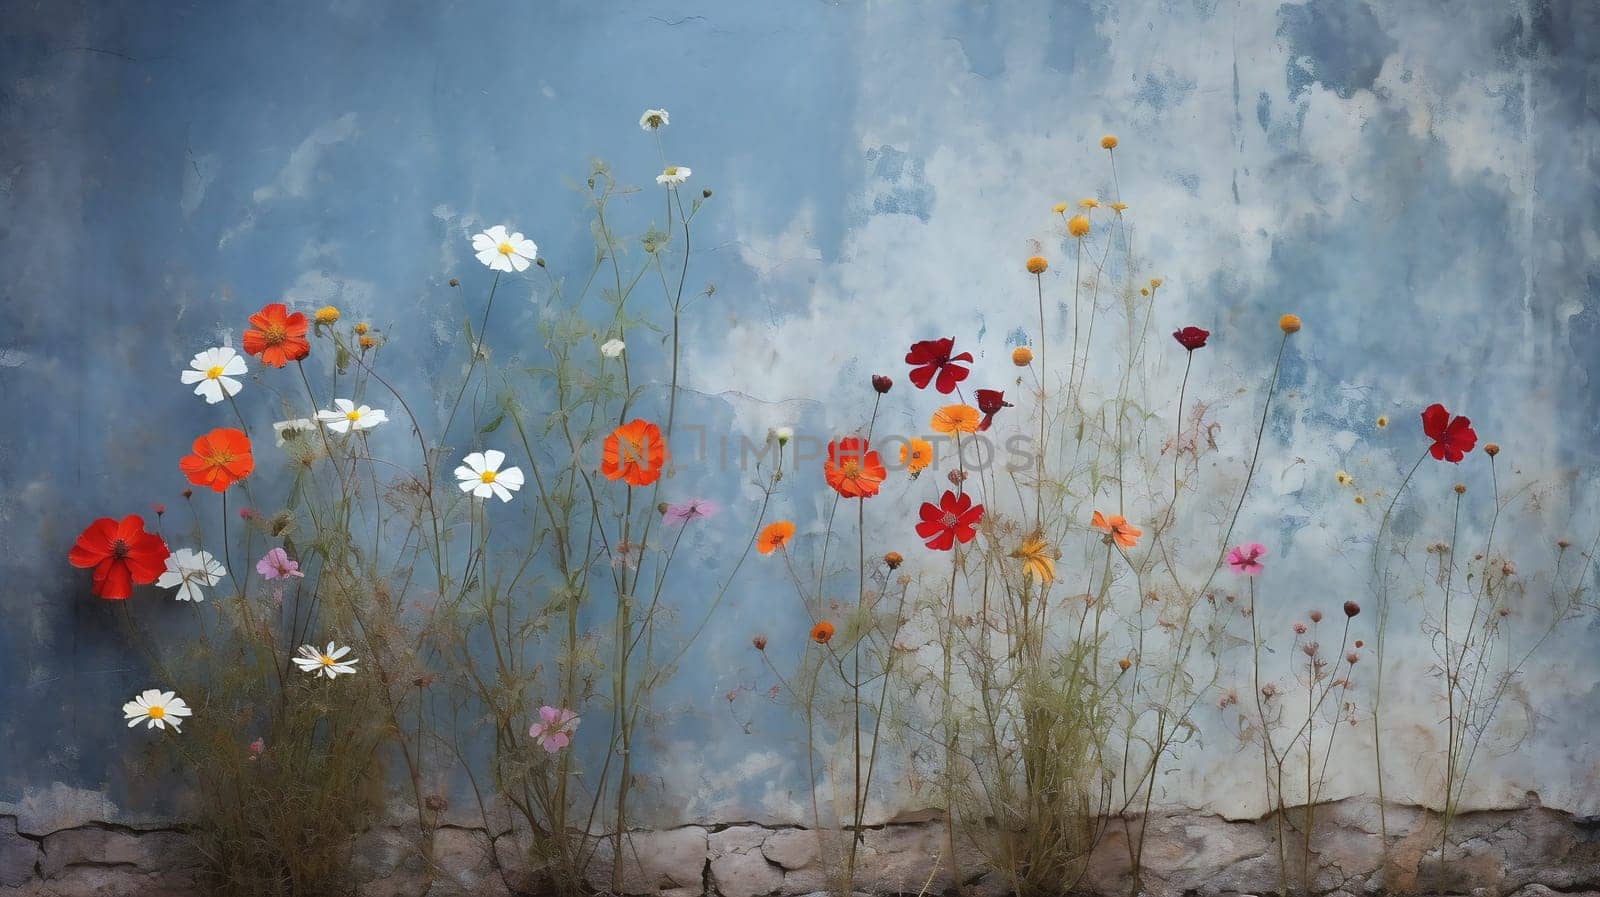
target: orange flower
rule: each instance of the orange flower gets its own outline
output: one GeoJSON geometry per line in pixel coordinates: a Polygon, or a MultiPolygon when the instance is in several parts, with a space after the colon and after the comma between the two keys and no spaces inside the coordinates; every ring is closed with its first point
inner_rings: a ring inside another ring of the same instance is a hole
{"type": "Polygon", "coordinates": [[[795,532],[795,527],[792,522],[784,520],[772,523],[763,528],[758,535],[757,544],[758,553],[765,555],[784,548],[795,532]]]}
{"type": "Polygon", "coordinates": [[[644,486],[652,484],[658,479],[667,459],[667,448],[659,428],[653,423],[640,419],[634,419],[616,428],[604,441],[600,473],[608,479],[625,481],[629,486],[644,486]]]}
{"type": "Polygon", "coordinates": [[[1027,259],[1026,264],[1026,268],[1028,272],[1035,275],[1039,275],[1045,272],[1048,268],[1048,263],[1046,259],[1040,256],[1032,256],[1027,259]]]}
{"type": "Polygon", "coordinates": [[[207,486],[217,492],[223,492],[232,484],[247,477],[253,470],[253,459],[250,442],[246,435],[238,429],[218,428],[195,439],[192,445],[192,453],[180,459],[179,467],[194,485],[207,486]]]}
{"type": "Polygon", "coordinates": [[[930,421],[930,427],[937,432],[947,434],[976,432],[981,419],[978,409],[962,404],[944,406],[935,412],[930,421]]]}
{"type": "Polygon", "coordinates": [[[835,627],[831,622],[824,620],[816,623],[810,630],[810,639],[817,643],[825,645],[830,642],[835,632],[835,627]]]}
{"type": "Polygon", "coordinates": [[[913,437],[900,448],[900,462],[915,477],[932,462],[934,454],[933,446],[926,440],[913,437]]]}
{"type": "Polygon", "coordinates": [[[869,450],[867,442],[857,437],[848,437],[828,443],[828,459],[824,463],[825,478],[829,486],[845,498],[864,498],[876,495],[882,482],[886,476],[886,472],[877,453],[869,450]]]}
{"type": "Polygon", "coordinates": [[[243,331],[242,344],[246,353],[259,356],[264,364],[282,368],[290,361],[297,361],[308,356],[310,347],[306,337],[308,326],[306,316],[302,313],[288,314],[283,303],[270,303],[248,319],[250,327],[243,331]]]}
{"type": "Polygon", "coordinates": [[[1124,548],[1131,548],[1135,546],[1142,530],[1130,524],[1120,515],[1114,515],[1106,516],[1096,509],[1093,513],[1091,522],[1092,526],[1105,532],[1119,545],[1124,548]]]}

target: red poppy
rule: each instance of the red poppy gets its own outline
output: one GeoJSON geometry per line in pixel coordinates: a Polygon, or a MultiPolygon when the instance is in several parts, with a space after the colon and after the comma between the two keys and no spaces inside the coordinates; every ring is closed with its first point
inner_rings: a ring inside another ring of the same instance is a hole
{"type": "Polygon", "coordinates": [[[985,415],[976,429],[980,431],[985,431],[990,427],[993,417],[1004,407],[1014,407],[1008,402],[1004,402],[1002,390],[980,389],[975,392],[978,409],[985,415]]]}
{"type": "Polygon", "coordinates": [[[1442,404],[1435,403],[1422,412],[1421,417],[1425,434],[1434,441],[1429,451],[1435,459],[1458,464],[1476,445],[1477,437],[1468,418],[1464,416],[1452,417],[1442,404]]]}
{"type": "Polygon", "coordinates": [[[973,356],[967,352],[952,356],[954,341],[953,337],[922,341],[912,344],[904,360],[913,367],[909,376],[914,385],[923,390],[933,381],[937,392],[948,394],[954,391],[957,385],[969,375],[970,370],[957,362],[973,363],[973,356]]]}
{"type": "Polygon", "coordinates": [[[864,498],[876,495],[887,473],[877,453],[869,450],[867,442],[856,436],[829,442],[827,459],[824,466],[825,478],[829,486],[845,498],[864,498]]]}
{"type": "Polygon", "coordinates": [[[249,318],[250,327],[242,333],[242,344],[246,353],[259,356],[264,364],[282,368],[290,361],[297,361],[309,355],[310,345],[306,338],[308,323],[304,313],[288,314],[285,304],[271,302],[249,318]]]}
{"type": "Polygon", "coordinates": [[[192,453],[180,459],[180,469],[192,484],[209,487],[217,492],[223,492],[232,484],[247,477],[253,470],[253,457],[249,438],[237,428],[217,428],[195,439],[192,445],[192,453]]]}
{"type": "Polygon", "coordinates": [[[971,541],[976,535],[976,525],[983,515],[984,507],[980,504],[974,504],[970,496],[945,490],[937,506],[930,502],[923,502],[920,511],[921,522],[916,525],[916,533],[925,540],[928,548],[943,551],[951,550],[956,542],[963,544],[971,541]]]}
{"type": "Polygon", "coordinates": [[[622,480],[631,486],[644,486],[652,484],[658,479],[667,459],[667,446],[660,430],[654,423],[639,419],[634,419],[616,428],[604,441],[600,474],[612,480],[622,480]]]}
{"type": "Polygon", "coordinates": [[[1191,352],[1205,346],[1211,332],[1195,326],[1187,326],[1173,332],[1174,339],[1187,350],[1191,352]]]}
{"type": "Polygon", "coordinates": [[[152,584],[165,570],[165,564],[170,552],[161,537],[145,530],[143,518],[138,515],[129,515],[118,521],[108,518],[97,519],[81,533],[69,553],[69,562],[76,567],[93,569],[92,590],[96,596],[111,600],[123,600],[130,597],[133,584],[152,584]]]}

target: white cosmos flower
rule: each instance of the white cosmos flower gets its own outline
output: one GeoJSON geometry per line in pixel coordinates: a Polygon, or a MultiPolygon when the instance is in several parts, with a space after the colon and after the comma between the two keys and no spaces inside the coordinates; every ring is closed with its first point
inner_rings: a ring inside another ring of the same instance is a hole
{"type": "Polygon", "coordinates": [[[283,447],[288,439],[297,439],[315,431],[317,426],[316,422],[307,418],[301,418],[274,422],[273,427],[277,447],[283,447]]]}
{"type": "Polygon", "coordinates": [[[494,449],[481,453],[474,452],[465,457],[462,465],[457,467],[454,472],[462,491],[471,493],[475,498],[486,499],[492,495],[498,497],[504,502],[509,502],[512,497],[511,493],[520,489],[524,483],[524,475],[518,467],[499,468],[506,458],[505,453],[494,449]]]}
{"type": "Polygon", "coordinates": [[[220,403],[226,397],[237,395],[242,388],[242,384],[237,378],[247,373],[247,366],[243,358],[231,347],[219,347],[203,350],[191,359],[189,369],[181,372],[180,379],[184,385],[195,385],[194,394],[204,397],[208,404],[220,403]]]}
{"type": "Polygon", "coordinates": [[[690,168],[685,166],[667,166],[660,175],[656,176],[656,182],[661,185],[672,186],[678,186],[684,183],[690,176],[692,172],[690,168]]]}
{"type": "Polygon", "coordinates": [[[612,339],[600,345],[600,351],[603,356],[607,358],[617,358],[622,354],[625,348],[625,343],[619,339],[612,339]]]}
{"type": "Polygon", "coordinates": [[[386,413],[363,404],[358,407],[350,399],[335,399],[336,410],[318,410],[317,419],[325,424],[332,431],[343,434],[353,430],[362,430],[371,428],[387,421],[386,413]]]}
{"type": "Polygon", "coordinates": [[[204,588],[216,585],[226,572],[225,567],[208,552],[188,549],[179,549],[166,558],[166,570],[155,583],[158,588],[179,588],[174,598],[181,601],[204,601],[204,588]]]}
{"type": "Polygon", "coordinates": [[[335,642],[329,642],[325,650],[320,650],[313,645],[302,645],[292,660],[302,671],[311,673],[315,676],[320,674],[332,679],[341,674],[352,674],[356,672],[353,665],[359,662],[355,657],[346,658],[351,650],[349,646],[337,647],[335,642]]]}
{"type": "Polygon", "coordinates": [[[174,731],[181,731],[182,717],[192,716],[192,712],[184,700],[178,697],[171,691],[164,692],[157,689],[147,689],[131,701],[124,704],[122,708],[130,729],[142,722],[148,722],[147,728],[166,728],[169,724],[174,731]]]}
{"type": "Polygon", "coordinates": [[[647,109],[641,116],[639,123],[642,130],[649,131],[654,131],[669,124],[669,115],[666,109],[647,109]]]}
{"type": "Polygon", "coordinates": [[[537,258],[537,245],[519,232],[509,234],[504,226],[497,225],[473,237],[472,244],[478,260],[492,270],[510,273],[524,271],[537,258]]]}

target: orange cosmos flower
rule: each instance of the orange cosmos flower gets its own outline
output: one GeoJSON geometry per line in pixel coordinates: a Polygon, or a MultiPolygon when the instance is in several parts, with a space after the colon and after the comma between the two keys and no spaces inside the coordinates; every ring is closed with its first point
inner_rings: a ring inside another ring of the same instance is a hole
{"type": "Polygon", "coordinates": [[[795,532],[795,525],[791,522],[785,520],[772,523],[763,528],[758,536],[757,543],[758,553],[765,555],[784,548],[795,532]]]}
{"type": "Polygon", "coordinates": [[[302,313],[288,314],[285,304],[271,302],[249,318],[249,327],[242,334],[242,344],[246,353],[259,356],[264,364],[282,368],[290,361],[297,361],[308,356],[310,347],[306,337],[308,326],[306,316],[302,313]]]}
{"type": "Polygon", "coordinates": [[[631,486],[644,486],[652,484],[658,479],[668,457],[666,444],[658,427],[653,423],[640,419],[634,419],[616,428],[605,440],[600,474],[611,480],[622,480],[631,486]]]}
{"type": "Polygon", "coordinates": [[[901,446],[900,453],[900,462],[914,477],[931,464],[934,456],[933,446],[926,440],[914,437],[909,439],[907,443],[901,446]]]}
{"type": "Polygon", "coordinates": [[[1091,522],[1092,526],[1105,532],[1120,546],[1124,548],[1131,548],[1135,546],[1142,530],[1130,524],[1120,515],[1114,515],[1106,516],[1096,509],[1093,513],[1091,522]]]}
{"type": "Polygon", "coordinates": [[[864,498],[876,495],[887,474],[877,453],[869,450],[867,442],[857,437],[848,437],[828,443],[828,456],[824,466],[825,479],[829,485],[844,498],[864,498]]]}
{"type": "Polygon", "coordinates": [[[980,411],[968,405],[957,404],[942,407],[935,412],[930,421],[930,426],[934,431],[945,434],[977,432],[981,418],[980,411]]]}
{"type": "Polygon", "coordinates": [[[247,477],[253,470],[253,458],[249,438],[237,428],[217,428],[195,439],[192,445],[192,453],[180,459],[179,466],[190,482],[200,486],[206,486],[219,493],[225,491],[232,484],[247,477]]]}
{"type": "Polygon", "coordinates": [[[815,624],[810,631],[810,638],[816,643],[825,645],[830,642],[835,632],[835,627],[831,622],[824,620],[815,624]]]}

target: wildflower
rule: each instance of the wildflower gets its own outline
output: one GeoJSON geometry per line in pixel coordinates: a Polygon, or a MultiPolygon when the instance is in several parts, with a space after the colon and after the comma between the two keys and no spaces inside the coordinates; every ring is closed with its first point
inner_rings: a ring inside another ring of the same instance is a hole
{"type": "Polygon", "coordinates": [[[1093,209],[1099,207],[1099,202],[1092,198],[1085,198],[1078,203],[1079,207],[1086,209],[1093,209]]]}
{"type": "Polygon", "coordinates": [[[896,570],[903,562],[903,556],[897,552],[889,551],[883,557],[883,561],[890,570],[896,570]]]}
{"type": "Polygon", "coordinates": [[[276,447],[283,447],[288,440],[298,439],[316,430],[316,423],[312,419],[301,418],[275,422],[273,426],[276,447]]]}
{"type": "Polygon", "coordinates": [[[688,501],[668,505],[663,514],[664,521],[668,523],[686,524],[694,520],[708,518],[716,514],[720,509],[719,505],[712,501],[704,499],[693,499],[688,501]]]}
{"type": "Polygon", "coordinates": [[[947,434],[976,432],[979,428],[980,416],[978,409],[963,404],[955,404],[942,407],[933,414],[930,420],[930,427],[936,432],[947,434]]]}
{"type": "Polygon", "coordinates": [[[1364,495],[1357,494],[1354,498],[1354,502],[1358,505],[1364,505],[1365,501],[1364,495]]]}
{"type": "Polygon", "coordinates": [[[258,736],[249,744],[247,749],[249,759],[253,761],[258,759],[264,751],[265,747],[264,739],[258,736]]]}
{"type": "Polygon", "coordinates": [[[792,427],[779,427],[770,431],[771,438],[775,438],[780,446],[786,445],[793,437],[794,432],[792,427]]]}
{"type": "Polygon", "coordinates": [[[1359,660],[1359,655],[1353,651],[1346,654],[1346,660],[1348,664],[1353,665],[1359,660]]]}
{"type": "Polygon", "coordinates": [[[1041,275],[1048,269],[1048,263],[1046,259],[1041,256],[1034,255],[1028,258],[1026,262],[1026,269],[1030,274],[1041,275]]]}
{"type": "Polygon", "coordinates": [[[1120,515],[1105,515],[1095,509],[1091,519],[1091,524],[1094,528],[1099,529],[1106,533],[1108,538],[1124,548],[1131,548],[1135,546],[1142,530],[1130,524],[1120,515]]]}
{"type": "Polygon", "coordinates": [[[752,639],[752,644],[755,649],[759,651],[765,651],[769,640],[765,634],[756,634],[752,639]]]}
{"type": "Polygon", "coordinates": [[[610,480],[622,480],[630,486],[648,486],[658,479],[667,459],[667,448],[659,428],[653,423],[640,419],[634,419],[616,428],[604,441],[600,473],[610,480]]]}
{"type": "Polygon", "coordinates": [[[1160,277],[1154,277],[1150,279],[1149,284],[1151,290],[1155,290],[1164,284],[1164,279],[1160,277]]]}
{"type": "Polygon", "coordinates": [[[1204,347],[1210,334],[1207,330],[1194,326],[1187,326],[1173,332],[1173,338],[1188,351],[1192,352],[1197,349],[1204,347]]]}
{"type": "Polygon", "coordinates": [[[376,348],[380,343],[377,337],[370,335],[363,335],[358,338],[358,345],[360,349],[364,351],[376,348]]]}
{"type": "Polygon", "coordinates": [[[484,452],[473,452],[463,458],[462,464],[454,470],[461,491],[471,493],[475,498],[486,499],[491,496],[498,497],[503,502],[510,502],[513,492],[520,490],[524,482],[524,473],[517,467],[500,468],[506,457],[504,452],[492,449],[484,452]]]}
{"type": "Polygon", "coordinates": [[[1442,404],[1435,403],[1422,412],[1421,417],[1425,435],[1434,441],[1429,451],[1436,460],[1458,463],[1476,446],[1477,436],[1468,418],[1463,416],[1452,417],[1442,404]]]}
{"type": "Polygon", "coordinates": [[[640,116],[639,125],[644,131],[654,131],[669,125],[669,115],[666,109],[648,109],[640,116]]]}
{"type": "Polygon", "coordinates": [[[1019,548],[1012,552],[1010,556],[1023,561],[1024,571],[1042,584],[1052,582],[1055,576],[1055,562],[1060,553],[1049,544],[1041,534],[1035,533],[1023,542],[1019,548]]]}
{"type": "Polygon", "coordinates": [[[1258,575],[1265,567],[1259,560],[1267,554],[1267,549],[1259,543],[1247,543],[1233,547],[1227,555],[1226,562],[1235,572],[1248,576],[1258,575]]]}
{"type": "Polygon", "coordinates": [[[195,355],[190,361],[189,369],[180,372],[180,381],[185,385],[195,385],[194,394],[203,397],[209,405],[220,403],[224,398],[237,395],[242,388],[242,383],[236,378],[246,374],[247,368],[245,361],[231,347],[219,347],[205,350],[195,355]]]}
{"type": "Polygon", "coordinates": [[[938,505],[928,502],[922,504],[920,510],[921,521],[916,526],[917,535],[924,539],[928,548],[941,551],[951,550],[956,543],[966,544],[976,537],[976,526],[985,511],[983,505],[973,503],[971,496],[946,490],[940,498],[938,505]]]}
{"type": "Polygon", "coordinates": [[[947,473],[947,479],[952,485],[959,486],[967,480],[967,475],[964,469],[957,468],[952,470],[947,473]]]}
{"type": "Polygon", "coordinates": [[[316,324],[323,325],[330,325],[336,323],[340,318],[340,311],[334,306],[328,305],[317,309],[312,318],[316,324]]]}
{"type": "Polygon", "coordinates": [[[1019,346],[1012,350],[1011,358],[1014,365],[1020,367],[1025,367],[1029,365],[1033,359],[1033,354],[1030,348],[1023,346],[1019,346]]]}
{"type": "Polygon", "coordinates": [[[242,333],[242,346],[247,354],[259,356],[264,364],[279,368],[285,367],[288,362],[301,360],[309,355],[310,345],[306,338],[308,326],[305,314],[297,312],[290,315],[283,303],[269,303],[248,319],[250,326],[242,333]]]}
{"type": "Polygon", "coordinates": [[[79,535],[69,552],[68,561],[75,567],[92,569],[92,593],[98,597],[110,600],[122,600],[130,597],[133,584],[151,584],[163,573],[170,551],[159,535],[145,531],[143,518],[138,515],[127,515],[119,521],[108,517],[96,519],[79,535]]]}
{"type": "Polygon", "coordinates": [[[1058,202],[1052,206],[1052,211],[1057,214],[1064,214],[1067,208],[1067,204],[1064,202],[1058,202]]]}
{"type": "Polygon", "coordinates": [[[1340,470],[1335,473],[1334,477],[1338,485],[1342,487],[1353,485],[1353,477],[1344,470],[1340,470]]]}
{"type": "Polygon", "coordinates": [[[1279,326],[1283,333],[1288,334],[1292,334],[1298,332],[1301,328],[1301,322],[1298,316],[1293,314],[1283,314],[1279,320],[1279,326]]]}
{"type": "Polygon", "coordinates": [[[1500,446],[1496,443],[1491,442],[1484,445],[1484,452],[1490,457],[1492,458],[1499,454],[1500,446]]]}
{"type": "Polygon", "coordinates": [[[227,571],[209,552],[186,549],[180,549],[168,556],[165,561],[165,570],[155,583],[158,588],[178,588],[174,598],[181,601],[203,601],[205,596],[203,589],[217,584],[227,571]]]}
{"type": "Polygon", "coordinates": [[[829,643],[835,634],[835,627],[831,622],[823,620],[816,623],[811,629],[809,635],[810,639],[818,644],[825,645],[829,643]]]}
{"type": "Polygon", "coordinates": [[[1348,619],[1357,616],[1360,612],[1360,607],[1358,603],[1352,600],[1347,600],[1343,605],[1343,610],[1348,619]]]}
{"type": "Polygon", "coordinates": [[[571,744],[571,738],[581,721],[580,717],[570,709],[542,706],[539,710],[539,721],[530,725],[529,734],[548,753],[556,753],[571,744]]]}
{"type": "Polygon", "coordinates": [[[336,643],[330,641],[323,651],[310,644],[300,646],[296,657],[291,659],[304,672],[312,673],[314,677],[320,674],[332,680],[339,675],[355,674],[356,670],[353,665],[359,662],[357,658],[347,656],[351,650],[349,646],[336,647],[336,643]]]}
{"type": "Polygon", "coordinates": [[[1113,202],[1108,205],[1116,214],[1120,215],[1129,207],[1126,203],[1118,202],[1113,202]]]}
{"type": "Polygon", "coordinates": [[[303,578],[304,574],[300,570],[298,562],[288,556],[287,552],[281,547],[274,547],[259,559],[255,567],[258,574],[268,581],[275,581],[295,577],[303,578]]]}
{"type": "Polygon", "coordinates": [[[386,413],[364,404],[357,406],[351,399],[334,399],[336,410],[318,410],[316,417],[333,432],[342,434],[355,430],[365,430],[387,422],[386,413]]]}
{"type": "Polygon", "coordinates": [[[989,429],[993,418],[1002,408],[1013,407],[1011,403],[1004,401],[1002,390],[980,389],[975,393],[979,411],[984,415],[976,431],[985,431],[989,429]]]}
{"type": "Polygon", "coordinates": [[[1119,669],[1125,672],[1131,667],[1132,663],[1130,658],[1124,657],[1118,660],[1117,663],[1119,669]]]}
{"type": "Polygon", "coordinates": [[[1309,617],[1313,624],[1320,623],[1323,617],[1322,613],[1318,610],[1314,610],[1310,612],[1309,617]]]}
{"type": "Polygon", "coordinates": [[[1090,223],[1088,218],[1083,215],[1076,215],[1068,220],[1068,231],[1071,236],[1080,239],[1088,235],[1090,228],[1090,223]]]}
{"type": "Polygon", "coordinates": [[[369,332],[370,326],[367,322],[359,322],[354,324],[352,330],[358,335],[363,335],[369,332]]]}
{"type": "Polygon", "coordinates": [[[1277,690],[1275,684],[1269,683],[1261,687],[1262,696],[1269,701],[1276,695],[1277,690]]]}
{"type": "Polygon", "coordinates": [[[891,390],[893,383],[892,379],[887,376],[874,374],[871,378],[872,387],[880,394],[886,394],[891,390]]]}
{"type": "Polygon", "coordinates": [[[1293,630],[1296,635],[1304,635],[1307,631],[1307,625],[1298,621],[1293,624],[1293,630]]]}
{"type": "Polygon", "coordinates": [[[675,187],[684,183],[692,175],[692,170],[685,166],[666,166],[661,174],[656,177],[656,182],[660,185],[675,187]]]}
{"type": "Polygon", "coordinates": [[[537,245],[519,232],[509,233],[504,225],[496,225],[472,237],[472,246],[477,259],[491,270],[508,273],[519,273],[527,269],[537,256],[537,245]]]}
{"type": "Polygon", "coordinates": [[[1453,488],[1454,492],[1458,495],[1464,494],[1467,490],[1464,484],[1460,483],[1456,483],[1453,488]]]}
{"type": "Polygon", "coordinates": [[[181,731],[182,718],[192,716],[192,711],[183,699],[176,696],[174,692],[148,688],[131,701],[124,704],[122,709],[130,729],[142,722],[147,722],[147,729],[165,729],[169,724],[175,732],[181,731]]]}
{"type": "Polygon", "coordinates": [[[192,445],[192,453],[181,458],[178,466],[192,484],[208,486],[215,492],[223,492],[232,484],[247,477],[254,470],[250,441],[242,431],[231,428],[217,428],[195,439],[192,445]]]}
{"type": "Polygon", "coordinates": [[[876,495],[887,474],[877,453],[869,450],[867,442],[857,437],[848,437],[828,443],[828,458],[824,465],[825,478],[829,486],[845,498],[864,498],[876,495]]]}
{"type": "Polygon", "coordinates": [[[932,462],[934,455],[932,443],[919,438],[913,437],[900,447],[900,463],[915,477],[932,462]]]}
{"type": "Polygon", "coordinates": [[[912,345],[905,356],[905,362],[911,366],[910,379],[918,389],[925,389],[932,381],[940,394],[952,393],[958,384],[967,378],[970,372],[961,362],[972,363],[974,359],[970,352],[953,355],[954,337],[920,341],[912,345]]]}
{"type": "Polygon", "coordinates": [[[1118,145],[1118,139],[1116,136],[1107,134],[1100,139],[1100,145],[1103,149],[1110,150],[1114,150],[1118,145]]]}
{"type": "Polygon", "coordinates": [[[1378,428],[1382,429],[1387,427],[1389,420],[1387,415],[1379,415],[1376,420],[1375,423],[1378,428]]]}
{"type": "Polygon", "coordinates": [[[621,356],[625,349],[625,344],[622,340],[613,338],[604,343],[600,347],[600,351],[603,357],[613,359],[621,356]]]}
{"type": "Polygon", "coordinates": [[[1309,657],[1315,657],[1320,649],[1320,643],[1314,642],[1308,642],[1301,646],[1301,651],[1309,657]]]}
{"type": "Polygon", "coordinates": [[[769,524],[760,531],[757,540],[757,547],[758,553],[766,555],[785,547],[795,533],[795,527],[792,522],[784,520],[769,524]]]}

